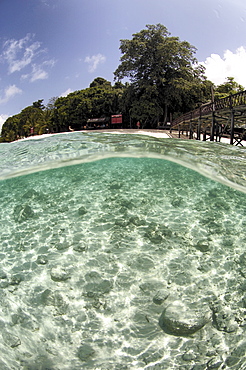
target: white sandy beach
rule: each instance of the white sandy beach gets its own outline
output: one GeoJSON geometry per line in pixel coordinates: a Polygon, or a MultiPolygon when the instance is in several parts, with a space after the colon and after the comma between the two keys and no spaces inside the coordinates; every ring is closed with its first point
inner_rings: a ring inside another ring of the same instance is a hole
{"type": "MultiPolygon", "coordinates": [[[[108,129],[106,130],[91,130],[93,131],[88,130],[74,131],[74,133],[83,132],[89,133],[92,132],[97,132],[115,134],[133,134],[150,136],[158,138],[172,138],[172,135],[166,130],[160,130],[156,129],[150,130],[152,129],[108,129]]],[[[34,139],[39,139],[53,135],[56,135],[56,133],[52,133],[54,134],[47,134],[30,136],[26,138],[18,140],[18,141],[34,139]]],[[[221,143],[231,144],[230,143],[230,139],[226,138],[221,138],[221,143]]],[[[70,131],[68,132],[63,132],[58,134],[64,134],[64,135],[73,133],[70,131]]],[[[245,146],[245,142],[242,142],[243,146],[245,146]]],[[[174,133],[179,133],[175,131],[174,133]]]]}
{"type": "MultiPolygon", "coordinates": [[[[74,131],[74,133],[83,132],[88,133],[93,132],[97,132],[115,134],[138,134],[150,136],[160,138],[170,138],[172,137],[162,130],[153,130],[133,129],[108,129],[106,130],[88,130],[74,131]]],[[[58,133],[51,133],[53,134],[48,134],[29,136],[29,137],[18,140],[18,141],[34,139],[39,139],[53,135],[55,135],[58,133]]],[[[68,132],[62,132],[57,134],[64,134],[64,135],[73,133],[70,131],[68,132]]]]}

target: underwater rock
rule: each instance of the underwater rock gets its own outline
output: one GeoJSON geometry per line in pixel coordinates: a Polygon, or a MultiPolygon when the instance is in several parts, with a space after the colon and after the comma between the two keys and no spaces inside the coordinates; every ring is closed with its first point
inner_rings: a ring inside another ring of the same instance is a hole
{"type": "Polygon", "coordinates": [[[246,252],[244,252],[244,253],[240,255],[239,260],[240,272],[245,279],[246,277],[246,252]]]}
{"type": "Polygon", "coordinates": [[[15,207],[14,212],[14,217],[15,221],[21,222],[26,220],[35,216],[35,214],[31,207],[30,206],[26,204],[27,205],[19,205],[15,207]]]}
{"type": "Polygon", "coordinates": [[[223,332],[231,333],[237,331],[238,327],[238,323],[236,322],[235,317],[232,311],[231,311],[230,307],[225,306],[221,303],[216,302],[211,304],[211,308],[213,313],[213,323],[216,328],[220,331],[225,331],[223,332]]]}
{"type": "Polygon", "coordinates": [[[39,329],[39,326],[35,319],[32,318],[26,314],[20,309],[17,310],[19,311],[11,316],[12,321],[12,325],[20,325],[24,328],[28,329],[29,330],[35,331],[39,329]]]}
{"type": "Polygon", "coordinates": [[[70,274],[69,273],[66,269],[61,267],[62,266],[57,266],[59,267],[54,267],[50,272],[51,278],[52,280],[58,282],[65,281],[70,278],[70,274]]]}
{"type": "Polygon", "coordinates": [[[81,216],[85,215],[87,213],[87,209],[83,206],[81,206],[78,210],[78,214],[81,216]]]}
{"type": "Polygon", "coordinates": [[[170,227],[161,224],[159,225],[160,224],[151,223],[146,229],[144,236],[149,239],[152,243],[157,244],[161,243],[161,242],[167,238],[170,238],[172,235],[172,231],[168,228],[170,227]]]}
{"type": "Polygon", "coordinates": [[[129,223],[130,223],[136,226],[142,226],[146,224],[145,220],[140,218],[139,216],[132,216],[131,218],[130,216],[129,223]]]}
{"type": "Polygon", "coordinates": [[[223,363],[223,359],[222,361],[221,357],[217,356],[212,358],[208,361],[207,365],[207,369],[218,369],[223,363]]]}
{"type": "Polygon", "coordinates": [[[110,292],[113,287],[112,283],[108,280],[105,279],[97,282],[91,282],[85,285],[85,289],[87,293],[86,292],[87,297],[96,297],[101,294],[106,294],[110,292]]]}
{"type": "Polygon", "coordinates": [[[60,251],[62,251],[67,249],[71,246],[70,245],[68,242],[64,241],[63,243],[57,243],[56,245],[56,249],[60,251]]]}
{"type": "Polygon", "coordinates": [[[21,345],[21,341],[19,337],[8,332],[6,332],[2,334],[4,342],[12,348],[14,348],[20,345],[21,345]]]}
{"type": "Polygon", "coordinates": [[[6,273],[2,270],[0,270],[0,279],[6,279],[7,277],[6,273]]]}
{"type": "Polygon", "coordinates": [[[24,276],[20,274],[16,274],[12,276],[10,280],[10,285],[18,285],[24,280],[24,276]]]}
{"type": "Polygon", "coordinates": [[[48,259],[47,256],[43,255],[39,255],[37,258],[36,262],[41,265],[44,265],[48,263],[48,259]]]}
{"type": "Polygon", "coordinates": [[[165,308],[159,320],[159,324],[162,329],[169,334],[181,336],[186,336],[194,333],[201,329],[209,320],[208,315],[204,314],[200,309],[195,303],[189,304],[190,305],[177,301],[175,301],[165,308]]]}
{"type": "Polygon", "coordinates": [[[123,199],[120,203],[120,205],[124,208],[128,209],[129,210],[133,209],[135,207],[133,203],[131,203],[133,202],[127,199],[123,199]]]}
{"type": "Polygon", "coordinates": [[[182,206],[183,204],[183,198],[181,197],[177,197],[171,201],[171,205],[176,208],[182,206]]]}
{"type": "Polygon", "coordinates": [[[161,305],[164,301],[165,300],[168,298],[169,294],[169,292],[163,289],[162,289],[158,291],[153,298],[153,302],[158,305],[161,305]]]}
{"type": "Polygon", "coordinates": [[[197,242],[194,246],[196,249],[204,253],[209,251],[210,247],[209,246],[209,242],[205,240],[201,240],[197,242]]]}
{"type": "Polygon", "coordinates": [[[122,183],[116,181],[112,181],[110,185],[109,184],[109,189],[112,190],[117,190],[121,188],[122,187],[122,183]]]}
{"type": "Polygon", "coordinates": [[[22,196],[22,199],[32,199],[39,198],[40,195],[41,194],[33,189],[31,189],[27,190],[22,196]]]}
{"type": "Polygon", "coordinates": [[[101,275],[96,271],[93,271],[93,270],[85,274],[85,279],[90,282],[98,282],[102,281],[101,275]]]}
{"type": "MultiPolygon", "coordinates": [[[[245,354],[246,350],[245,342],[242,343],[231,352],[231,353],[226,359],[226,365],[229,367],[231,367],[239,363],[240,361],[241,360],[245,358],[245,354]]],[[[238,369],[240,368],[238,367],[237,367],[238,369]]]]}
{"type": "Polygon", "coordinates": [[[150,269],[155,267],[154,261],[149,256],[145,255],[140,255],[135,259],[137,260],[132,261],[133,263],[134,268],[136,268],[138,270],[143,271],[150,270],[150,269]]]}
{"type": "Polygon", "coordinates": [[[57,315],[61,315],[66,314],[68,309],[68,305],[65,301],[62,295],[59,291],[52,291],[48,289],[46,289],[41,295],[41,303],[48,306],[52,306],[55,308],[56,312],[57,315]]]}
{"type": "Polygon", "coordinates": [[[95,351],[90,345],[84,344],[79,347],[77,355],[81,361],[86,362],[88,360],[94,355],[95,351]]]}
{"type": "Polygon", "coordinates": [[[77,251],[78,252],[82,252],[86,251],[87,247],[85,244],[81,243],[78,243],[80,244],[77,244],[73,246],[73,250],[77,251]]]}

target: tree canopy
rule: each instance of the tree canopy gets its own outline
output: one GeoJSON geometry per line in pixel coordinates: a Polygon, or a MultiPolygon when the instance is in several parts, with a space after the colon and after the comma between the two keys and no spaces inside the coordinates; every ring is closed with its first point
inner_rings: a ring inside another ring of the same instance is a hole
{"type": "Polygon", "coordinates": [[[217,86],[215,90],[215,99],[218,99],[223,98],[229,95],[235,94],[239,92],[244,91],[244,87],[236,82],[234,78],[232,77],[227,77],[227,78],[226,82],[217,86]]]}
{"type": "Polygon", "coordinates": [[[237,83],[232,77],[228,77],[226,82],[216,87],[205,76],[203,67],[198,64],[195,56],[196,48],[186,41],[182,41],[177,37],[171,36],[165,26],[158,24],[156,25],[147,25],[145,29],[132,35],[132,39],[120,40],[120,49],[122,54],[118,68],[114,72],[114,85],[102,77],[95,78],[87,88],[73,92],[65,97],[52,97],[45,107],[42,98],[25,108],[18,114],[8,118],[2,128],[2,141],[11,141],[34,134],[52,133],[86,128],[88,119],[108,117],[121,113],[123,117],[123,127],[136,127],[136,123],[140,120],[142,128],[156,128],[160,122],[164,123],[205,103],[211,101],[211,91],[214,90],[215,99],[244,90],[242,86],[237,83]]]}
{"type": "Polygon", "coordinates": [[[195,101],[202,100],[207,94],[203,68],[197,64],[195,56],[196,48],[186,41],[182,41],[177,37],[170,36],[165,26],[158,24],[156,25],[147,25],[146,29],[134,34],[132,40],[121,40],[120,49],[122,53],[121,62],[114,73],[117,80],[129,79],[132,85],[132,89],[136,98],[132,105],[132,111],[138,114],[138,119],[148,119],[148,113],[143,111],[143,117],[139,116],[139,110],[135,105],[138,102],[147,102],[148,109],[147,110],[151,116],[156,122],[161,119],[165,121],[170,118],[170,114],[184,109],[189,110],[194,108],[195,101]],[[154,117],[153,110],[155,111],[154,117]]]}

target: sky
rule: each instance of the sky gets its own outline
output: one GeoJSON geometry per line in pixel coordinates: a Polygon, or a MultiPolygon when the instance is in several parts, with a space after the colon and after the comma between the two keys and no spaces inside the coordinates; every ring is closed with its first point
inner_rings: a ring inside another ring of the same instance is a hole
{"type": "Polygon", "coordinates": [[[147,24],[164,24],[172,36],[178,36],[181,41],[185,40],[197,48],[196,57],[200,63],[206,67],[206,76],[217,85],[225,82],[227,77],[234,77],[237,82],[246,87],[246,0],[241,0],[0,0],[0,129],[7,117],[17,114],[23,109],[41,98],[46,105],[52,97],[66,96],[70,92],[87,88],[96,77],[102,77],[114,83],[114,72],[120,63],[121,54],[119,48],[121,39],[131,39],[133,34],[145,28],[147,24]]]}

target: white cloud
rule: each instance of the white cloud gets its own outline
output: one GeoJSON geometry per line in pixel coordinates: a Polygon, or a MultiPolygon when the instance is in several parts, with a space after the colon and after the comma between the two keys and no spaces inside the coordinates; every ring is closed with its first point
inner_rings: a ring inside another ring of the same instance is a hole
{"type": "Polygon", "coordinates": [[[52,9],[56,8],[57,4],[56,4],[55,0],[50,0],[52,1],[48,0],[41,0],[41,4],[48,8],[52,8],[52,9]]]}
{"type": "Polygon", "coordinates": [[[65,97],[69,94],[73,92],[73,90],[69,88],[67,90],[60,95],[60,97],[65,97]]]}
{"type": "Polygon", "coordinates": [[[47,71],[43,70],[42,67],[34,64],[32,67],[32,73],[30,81],[33,82],[37,80],[38,80],[42,79],[40,80],[46,79],[48,78],[48,74],[47,71]]]}
{"type": "Polygon", "coordinates": [[[45,50],[40,49],[42,44],[39,42],[33,42],[34,35],[28,34],[25,37],[19,40],[11,39],[6,41],[3,46],[3,52],[0,58],[7,62],[8,66],[8,70],[9,74],[16,72],[21,70],[32,63],[39,54],[45,50]]]}
{"type": "Polygon", "coordinates": [[[9,115],[0,115],[0,131],[1,133],[2,127],[3,125],[6,120],[7,120],[8,116],[9,115]]]}
{"type": "Polygon", "coordinates": [[[16,95],[22,93],[22,90],[20,89],[15,85],[9,85],[4,91],[4,93],[2,97],[0,95],[0,104],[2,104],[6,103],[12,98],[16,95]]]}
{"type": "Polygon", "coordinates": [[[23,79],[29,79],[30,82],[34,82],[34,81],[47,79],[49,76],[48,72],[47,72],[46,68],[54,66],[55,62],[54,60],[49,60],[51,61],[46,61],[38,65],[39,64],[32,64],[32,71],[28,74],[24,74],[20,77],[23,79]]]}
{"type": "Polygon", "coordinates": [[[87,56],[84,61],[85,62],[89,64],[89,69],[88,69],[90,73],[94,72],[97,68],[99,64],[104,63],[106,61],[106,57],[99,53],[99,54],[92,56],[87,56]]]}
{"type": "Polygon", "coordinates": [[[39,58],[47,53],[47,51],[41,47],[41,43],[33,40],[36,35],[28,34],[23,38],[18,40],[12,39],[7,40],[3,45],[3,50],[0,56],[0,61],[6,63],[8,69],[8,73],[11,74],[15,72],[19,72],[25,69],[27,73],[21,75],[21,79],[27,79],[32,82],[39,80],[48,79],[48,74],[47,69],[53,67],[55,63],[54,59],[45,60],[43,56],[41,60],[39,58]]]}
{"type": "Polygon", "coordinates": [[[225,51],[223,57],[217,54],[211,54],[211,57],[206,58],[205,62],[200,62],[206,69],[205,73],[208,79],[215,83],[217,85],[224,83],[228,77],[234,77],[236,82],[242,85],[246,88],[246,71],[245,67],[246,63],[246,47],[241,46],[233,53],[232,51],[228,50],[225,51]]]}

